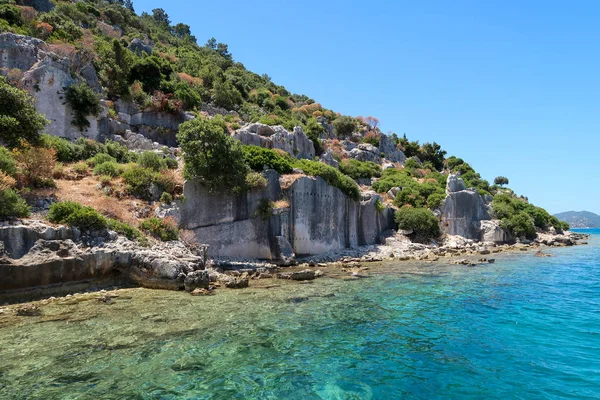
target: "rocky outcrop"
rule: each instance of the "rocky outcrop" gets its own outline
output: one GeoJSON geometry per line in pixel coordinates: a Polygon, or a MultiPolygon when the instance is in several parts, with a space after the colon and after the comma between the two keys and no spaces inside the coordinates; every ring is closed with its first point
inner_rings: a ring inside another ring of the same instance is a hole
{"type": "Polygon", "coordinates": [[[297,255],[309,255],[379,243],[382,232],[395,227],[392,208],[378,209],[377,202],[381,197],[376,194],[365,194],[360,201],[352,200],[335,187],[331,186],[319,177],[302,177],[283,189],[275,171],[265,171],[264,175],[268,178],[267,188],[236,195],[212,195],[196,181],[187,181],[184,188],[185,203],[180,204],[181,223],[184,228],[194,232],[199,242],[210,245],[209,254],[214,257],[227,257],[270,260],[281,265],[292,265],[297,255]],[[278,208],[267,215],[258,215],[257,211],[266,201],[273,202],[283,198],[289,200],[289,207],[278,208]]]}
{"type": "Polygon", "coordinates": [[[291,133],[281,126],[270,126],[258,123],[253,123],[239,129],[233,136],[234,139],[239,140],[242,144],[259,146],[265,148],[280,149],[295,157],[300,158],[313,159],[315,155],[314,145],[299,126],[295,127],[293,133],[291,133]]]}
{"type": "Polygon", "coordinates": [[[362,162],[369,161],[374,162],[381,165],[381,153],[378,148],[370,144],[366,143],[360,143],[357,147],[350,150],[349,155],[350,157],[362,162]]]}
{"type": "Polygon", "coordinates": [[[398,162],[404,164],[406,160],[406,156],[402,151],[397,148],[393,141],[389,136],[383,134],[380,136],[379,149],[380,153],[383,153],[386,159],[393,162],[398,162]]]}
{"type": "Polygon", "coordinates": [[[480,223],[480,240],[485,243],[502,244],[507,243],[513,241],[513,239],[509,232],[502,228],[499,220],[481,220],[480,223]]]}
{"type": "Polygon", "coordinates": [[[131,42],[128,47],[128,49],[132,51],[134,53],[151,55],[153,50],[154,45],[152,41],[145,41],[141,39],[137,38],[136,38],[131,41],[131,42]]]}
{"type": "Polygon", "coordinates": [[[459,176],[450,174],[447,181],[447,186],[446,190],[447,196],[441,207],[441,227],[444,233],[451,235],[457,235],[469,239],[480,240],[481,236],[480,221],[490,219],[488,208],[483,199],[475,190],[466,189],[464,182],[459,176]]]}
{"type": "Polygon", "coordinates": [[[330,149],[327,149],[320,157],[320,161],[335,168],[339,168],[339,163],[333,156],[333,154],[330,149]]]}
{"type": "Polygon", "coordinates": [[[47,133],[71,139],[86,137],[96,140],[103,140],[103,129],[102,120],[106,117],[103,114],[97,117],[88,117],[89,127],[83,132],[71,124],[73,118],[72,109],[64,102],[63,88],[70,86],[80,80],[85,80],[89,86],[99,88],[98,78],[94,68],[90,63],[81,65],[77,56],[74,61],[67,58],[63,58],[49,51],[49,47],[41,40],[11,33],[1,33],[0,38],[0,69],[20,69],[23,73],[20,85],[30,93],[36,100],[36,109],[47,117],[52,123],[46,127],[47,133]]]}
{"type": "Polygon", "coordinates": [[[16,2],[18,5],[32,7],[37,11],[42,12],[48,12],[52,10],[55,6],[53,2],[49,0],[17,0],[16,2]]]}
{"type": "Polygon", "coordinates": [[[193,254],[179,242],[162,243],[149,248],[141,247],[135,243],[108,231],[104,241],[98,241],[99,245],[89,246],[86,241],[66,239],[69,228],[46,226],[44,230],[42,223],[37,222],[31,225],[5,226],[0,228],[3,246],[11,249],[7,256],[0,257],[0,296],[25,290],[88,281],[98,281],[117,278],[122,281],[133,282],[145,287],[171,289],[184,289],[187,276],[192,274],[188,280],[188,286],[203,287],[205,274],[193,272],[204,269],[204,258],[193,254]],[[40,234],[40,230],[47,233],[39,237],[48,237],[52,239],[38,238],[32,246],[30,240],[14,241],[17,234],[30,239],[40,234]],[[16,259],[15,255],[25,254],[16,259]]]}

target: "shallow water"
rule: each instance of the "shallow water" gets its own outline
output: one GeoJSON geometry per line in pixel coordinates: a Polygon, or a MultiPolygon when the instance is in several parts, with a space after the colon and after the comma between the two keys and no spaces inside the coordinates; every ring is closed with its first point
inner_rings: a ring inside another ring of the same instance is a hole
{"type": "Polygon", "coordinates": [[[453,266],[437,263],[415,267],[403,262],[372,270],[369,278],[356,281],[322,278],[311,284],[281,282],[281,286],[269,289],[223,290],[211,297],[192,297],[185,293],[139,289],[121,290],[112,304],[97,302],[98,294],[60,299],[42,307],[42,317],[8,317],[9,309],[0,315],[0,399],[361,399],[428,398],[600,398],[600,231],[596,231],[589,246],[548,250],[557,257],[537,258],[531,253],[500,257],[496,263],[478,267],[453,266]]]}

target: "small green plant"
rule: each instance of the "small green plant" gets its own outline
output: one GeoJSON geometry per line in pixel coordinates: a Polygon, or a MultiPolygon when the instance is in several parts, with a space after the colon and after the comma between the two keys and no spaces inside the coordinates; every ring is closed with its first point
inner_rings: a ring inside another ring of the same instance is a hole
{"type": "Polygon", "coordinates": [[[80,162],[75,164],[74,164],[72,168],[75,173],[83,176],[88,175],[89,171],[89,166],[84,162],[80,162]]]}
{"type": "Polygon", "coordinates": [[[0,146],[0,170],[10,176],[14,176],[17,171],[16,162],[12,154],[7,148],[0,146]]]}
{"type": "Polygon", "coordinates": [[[363,162],[353,159],[348,160],[344,160],[339,164],[339,168],[342,173],[349,176],[354,179],[378,177],[382,176],[381,175],[381,170],[380,166],[373,162],[363,162]]]}
{"type": "Polygon", "coordinates": [[[179,230],[176,223],[170,218],[158,219],[160,218],[150,218],[145,220],[140,224],[140,228],[155,237],[163,241],[167,241],[178,240],[179,230]]]}
{"type": "Polygon", "coordinates": [[[385,206],[381,199],[377,199],[375,202],[375,209],[380,213],[384,211],[385,210],[385,206]]]}
{"type": "Polygon", "coordinates": [[[72,107],[74,115],[72,122],[73,125],[78,127],[82,131],[90,126],[87,116],[90,115],[97,116],[102,110],[99,98],[94,91],[83,82],[64,88],[66,102],[72,107]]]}
{"type": "Polygon", "coordinates": [[[170,158],[171,157],[167,157],[163,159],[168,169],[177,169],[179,165],[176,159],[170,158]]]}
{"type": "Polygon", "coordinates": [[[54,179],[60,179],[64,177],[65,173],[65,168],[63,163],[59,162],[57,162],[54,167],[53,172],[52,174],[54,179]]]}
{"type": "Polygon", "coordinates": [[[163,158],[156,153],[151,151],[146,151],[141,154],[138,157],[137,163],[141,166],[152,170],[158,172],[166,168],[166,163],[163,158]]]}
{"type": "Polygon", "coordinates": [[[248,188],[255,189],[263,189],[267,187],[267,179],[261,174],[257,172],[253,171],[252,171],[250,172],[249,172],[246,178],[246,183],[248,187],[248,188]]]}
{"type": "Polygon", "coordinates": [[[169,205],[173,202],[173,197],[170,193],[166,192],[161,193],[160,202],[164,204],[169,205]]]}
{"type": "Polygon", "coordinates": [[[107,162],[111,162],[115,163],[117,162],[116,158],[115,158],[108,154],[104,153],[98,153],[87,162],[91,166],[96,166],[107,162]]]}
{"type": "Polygon", "coordinates": [[[263,219],[267,219],[272,215],[272,211],[274,206],[274,203],[270,200],[266,198],[264,198],[259,201],[255,214],[258,217],[263,219]]]}
{"type": "Polygon", "coordinates": [[[144,246],[148,246],[149,244],[147,237],[138,229],[126,223],[113,219],[108,219],[107,222],[108,228],[126,237],[131,240],[136,240],[140,245],[144,246]]]}
{"type": "Polygon", "coordinates": [[[104,175],[100,177],[100,183],[103,188],[111,186],[113,177],[108,175],[104,175]]]}
{"type": "Polygon", "coordinates": [[[0,219],[13,218],[21,218],[29,216],[30,212],[30,209],[26,202],[18,193],[11,189],[7,189],[5,190],[0,190],[0,219]]]}
{"type": "Polygon", "coordinates": [[[94,175],[98,175],[114,177],[119,175],[120,172],[119,167],[117,163],[113,161],[108,161],[100,164],[97,164],[93,171],[94,175]]]}
{"type": "Polygon", "coordinates": [[[136,164],[127,166],[121,176],[126,184],[128,193],[137,197],[144,198],[148,197],[150,188],[154,180],[154,172],[151,170],[136,164]]]}
{"type": "Polygon", "coordinates": [[[293,159],[286,153],[285,155],[275,150],[249,145],[242,148],[245,160],[252,170],[260,172],[266,167],[276,170],[279,174],[287,174],[292,172],[293,168],[293,159]]]}
{"type": "Polygon", "coordinates": [[[75,202],[67,201],[52,204],[49,211],[48,216],[49,222],[66,224],[74,226],[83,231],[97,231],[105,229],[108,226],[106,218],[91,207],[87,207],[75,202]]]}

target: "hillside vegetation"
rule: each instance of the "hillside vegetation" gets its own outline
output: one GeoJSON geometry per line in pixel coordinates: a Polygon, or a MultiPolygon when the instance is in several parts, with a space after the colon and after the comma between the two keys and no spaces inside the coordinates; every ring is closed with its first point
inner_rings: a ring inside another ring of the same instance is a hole
{"type": "MultiPolygon", "coordinates": [[[[467,186],[476,190],[483,196],[491,196],[493,213],[515,237],[534,237],[537,229],[568,229],[567,225],[508,189],[507,177],[497,177],[492,185],[462,159],[447,154],[438,143],[420,143],[390,132],[386,137],[380,129],[378,118],[345,116],[326,108],[309,96],[290,93],[286,88],[273,82],[270,77],[249,71],[229,53],[228,45],[211,38],[200,45],[188,25],[172,22],[164,8],[136,15],[133,2],[116,0],[56,1],[53,11],[43,13],[12,0],[0,0],[0,30],[36,37],[49,43],[50,50],[63,57],[91,60],[97,72],[104,93],[97,94],[81,80],[65,90],[65,100],[75,111],[72,123],[84,130],[88,115],[98,115],[105,106],[109,116],[117,118],[113,105],[119,99],[135,103],[141,109],[177,114],[186,110],[197,118],[180,125],[177,138],[185,162],[182,169],[173,153],[133,152],[115,142],[98,143],[84,138],[74,142],[40,133],[49,122],[36,111],[31,96],[18,88],[20,70],[4,70],[0,83],[0,139],[6,147],[0,147],[0,218],[23,217],[29,215],[29,208],[23,199],[33,190],[56,186],[56,179],[80,180],[94,175],[103,195],[118,199],[135,198],[150,202],[159,200],[167,204],[182,196],[182,177],[198,179],[214,192],[225,191],[239,193],[266,185],[260,173],[266,165],[284,175],[300,168],[305,174],[319,176],[357,201],[361,197],[358,181],[374,179],[372,189],[383,194],[399,187],[392,204],[400,210],[397,220],[403,228],[414,230],[426,238],[436,238],[440,231],[431,225],[435,218],[432,210],[440,208],[446,196],[445,187],[448,174],[459,173],[467,186]],[[299,125],[313,143],[318,157],[326,150],[340,166],[335,167],[316,160],[299,160],[285,152],[240,144],[230,135],[243,125],[252,122],[281,126],[290,131],[299,125]],[[384,140],[390,141],[394,151],[401,151],[407,159],[405,163],[395,162],[381,168],[388,154],[380,149],[384,140]],[[374,150],[374,162],[350,158],[347,149],[358,144],[374,150]],[[209,117],[202,105],[218,109],[222,115],[209,117]]],[[[139,240],[143,235],[137,228],[159,238],[172,239],[176,228],[153,219],[140,222],[137,227],[119,226],[110,215],[95,215],[92,209],[69,204],[63,207],[71,213],[63,217],[49,217],[55,221],[97,227],[113,226],[139,240]]]]}

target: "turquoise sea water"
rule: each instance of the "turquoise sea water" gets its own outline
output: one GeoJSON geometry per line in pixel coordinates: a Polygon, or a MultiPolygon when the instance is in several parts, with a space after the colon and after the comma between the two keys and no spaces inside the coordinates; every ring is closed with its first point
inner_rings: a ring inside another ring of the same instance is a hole
{"type": "Polygon", "coordinates": [[[78,302],[75,298],[62,299],[42,307],[42,317],[6,317],[8,310],[0,314],[0,399],[419,399],[448,398],[525,399],[600,398],[600,230],[596,230],[588,246],[547,250],[557,257],[537,258],[531,253],[499,257],[496,263],[479,267],[452,266],[439,263],[418,266],[400,262],[372,272],[369,278],[353,281],[325,278],[308,285],[286,283],[271,289],[224,290],[212,297],[192,297],[184,293],[130,289],[120,291],[113,304],[100,303],[93,296],[78,302]]]}

